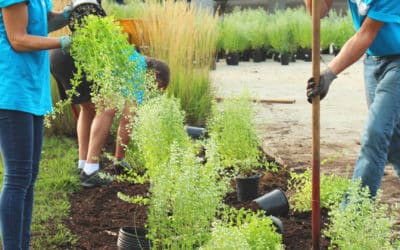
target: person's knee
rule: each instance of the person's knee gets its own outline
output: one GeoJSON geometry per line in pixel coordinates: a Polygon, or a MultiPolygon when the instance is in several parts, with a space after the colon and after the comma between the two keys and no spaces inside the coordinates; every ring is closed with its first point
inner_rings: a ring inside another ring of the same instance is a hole
{"type": "Polygon", "coordinates": [[[4,187],[24,192],[26,192],[33,183],[37,176],[36,172],[35,177],[32,169],[32,162],[30,161],[14,160],[16,161],[11,161],[7,162],[7,170],[4,175],[4,187]]]}

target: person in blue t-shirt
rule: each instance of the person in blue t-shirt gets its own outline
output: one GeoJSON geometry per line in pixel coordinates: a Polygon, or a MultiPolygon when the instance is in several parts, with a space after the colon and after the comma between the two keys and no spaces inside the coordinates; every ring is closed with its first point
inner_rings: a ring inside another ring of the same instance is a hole
{"type": "MultiPolygon", "coordinates": [[[[371,197],[375,197],[380,187],[386,164],[391,163],[400,178],[400,5],[398,0],[347,0],[356,32],[345,44],[338,55],[329,63],[327,68],[321,72],[320,83],[316,88],[313,77],[308,81],[307,90],[308,101],[312,103],[312,98],[318,96],[323,99],[328,92],[330,85],[338,74],[358,60],[364,55],[364,74],[367,102],[369,111],[362,137],[361,148],[354,170],[353,180],[361,179],[361,184],[369,188],[371,197]]],[[[333,0],[322,0],[321,5],[321,17],[327,13],[327,7],[331,6],[333,0]]],[[[305,0],[306,8],[311,12],[311,0],[305,0]]]]}
{"type": "Polygon", "coordinates": [[[43,133],[43,116],[52,110],[50,87],[50,77],[48,49],[61,48],[66,51],[70,47],[71,41],[69,36],[55,37],[48,37],[48,32],[64,27],[67,23],[71,9],[70,5],[66,6],[63,12],[57,12],[51,11],[53,6],[51,0],[0,0],[0,122],[0,147],[4,168],[4,176],[0,199],[0,227],[2,243],[2,250],[29,249],[34,185],[38,175],[43,133]]]}

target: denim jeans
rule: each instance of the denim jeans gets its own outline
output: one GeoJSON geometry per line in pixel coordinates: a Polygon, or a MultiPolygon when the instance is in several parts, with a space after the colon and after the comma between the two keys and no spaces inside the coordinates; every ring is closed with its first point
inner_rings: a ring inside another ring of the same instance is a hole
{"type": "Polygon", "coordinates": [[[373,198],[380,187],[386,164],[391,162],[397,174],[400,178],[400,79],[400,56],[396,57],[382,57],[366,56],[364,63],[364,72],[367,102],[369,111],[362,137],[361,148],[354,172],[353,176],[353,180],[360,178],[362,186],[368,186],[373,198]]]}
{"type": "Polygon", "coordinates": [[[30,229],[32,214],[34,190],[34,184],[38,174],[42,143],[43,133],[43,117],[23,112],[0,109],[0,147],[4,168],[4,176],[3,185],[0,196],[0,227],[2,239],[3,250],[12,250],[29,249],[30,235],[30,229]]]}

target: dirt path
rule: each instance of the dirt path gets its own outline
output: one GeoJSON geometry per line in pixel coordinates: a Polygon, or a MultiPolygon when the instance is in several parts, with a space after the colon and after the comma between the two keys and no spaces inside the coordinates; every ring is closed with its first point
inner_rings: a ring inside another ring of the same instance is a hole
{"type": "MultiPolygon", "coordinates": [[[[239,93],[247,88],[254,98],[275,99],[296,99],[294,104],[261,104],[258,117],[259,130],[263,140],[263,146],[266,151],[277,159],[283,164],[288,166],[293,170],[302,170],[311,167],[311,137],[312,133],[311,128],[312,114],[311,105],[306,101],[305,94],[306,81],[311,74],[311,63],[299,60],[284,67],[270,59],[263,63],[240,62],[239,66],[227,66],[224,60],[218,61],[216,70],[212,71],[211,76],[218,95],[223,97],[239,93]]],[[[332,85],[328,96],[321,103],[321,133],[321,160],[330,158],[325,164],[321,164],[321,172],[329,174],[333,173],[351,178],[354,166],[360,147],[360,140],[364,121],[367,111],[364,94],[362,62],[359,61],[341,74],[332,85]]],[[[383,199],[389,203],[400,203],[400,182],[390,165],[385,169],[385,175],[382,183],[383,199]]],[[[321,68],[323,69],[325,65],[332,57],[328,55],[321,59],[321,68]]]]}

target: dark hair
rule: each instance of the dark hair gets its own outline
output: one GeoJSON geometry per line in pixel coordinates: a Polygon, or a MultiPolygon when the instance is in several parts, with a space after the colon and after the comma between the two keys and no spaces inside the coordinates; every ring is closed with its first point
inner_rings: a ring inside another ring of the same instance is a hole
{"type": "Polygon", "coordinates": [[[147,68],[153,70],[155,73],[155,79],[158,85],[158,87],[164,89],[168,87],[170,80],[170,69],[168,65],[168,64],[161,60],[153,58],[147,57],[146,56],[146,60],[147,68]]]}

